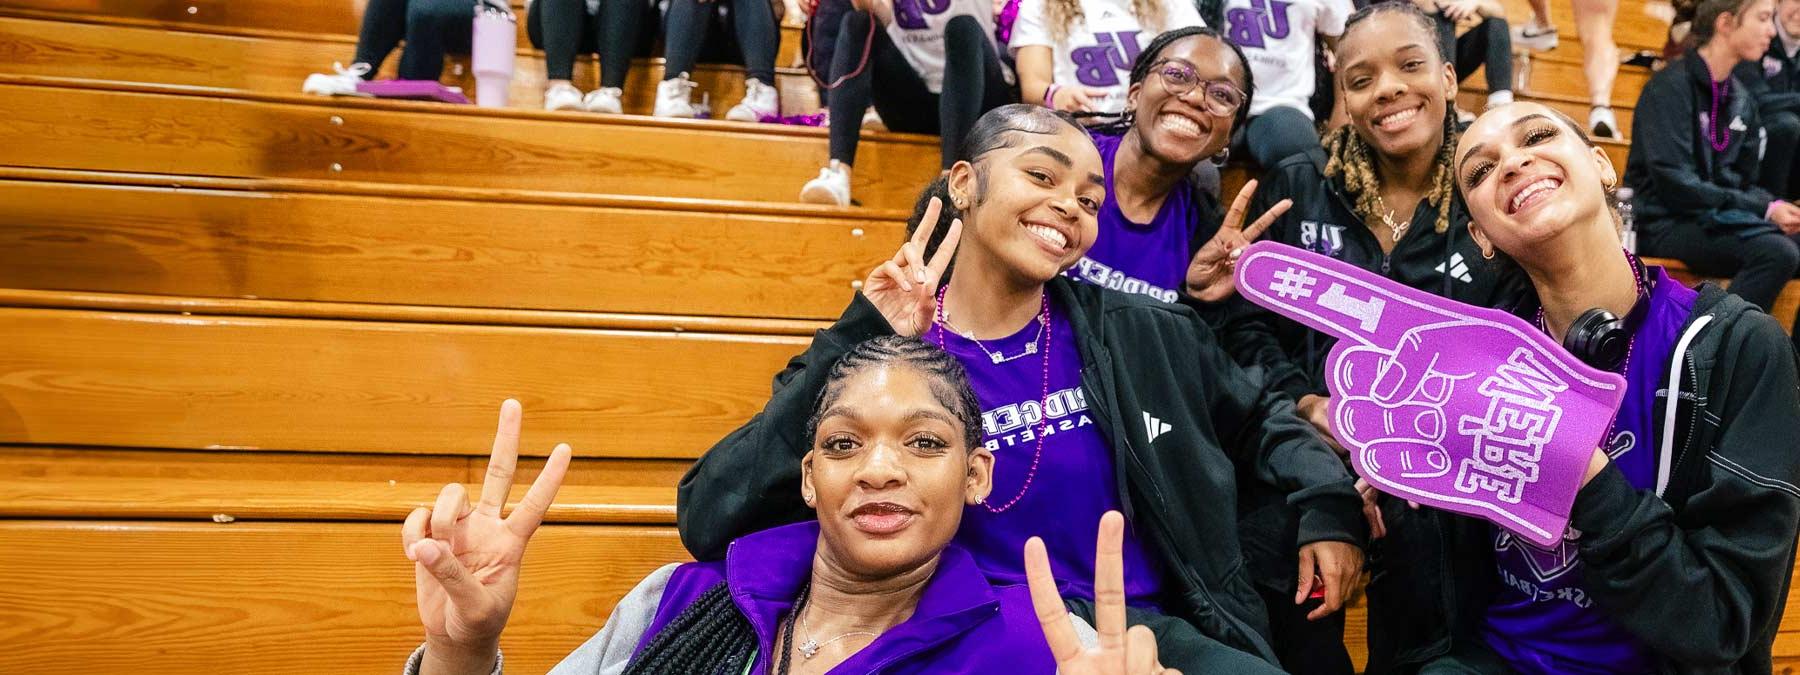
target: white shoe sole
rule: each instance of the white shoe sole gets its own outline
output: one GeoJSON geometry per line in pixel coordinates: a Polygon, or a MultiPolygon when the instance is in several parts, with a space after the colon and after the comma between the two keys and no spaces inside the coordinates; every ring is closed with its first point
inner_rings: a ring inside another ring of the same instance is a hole
{"type": "Polygon", "coordinates": [[[836,193],[828,187],[821,185],[809,184],[804,186],[799,198],[803,203],[838,206],[848,206],[847,200],[840,201],[836,193]]]}

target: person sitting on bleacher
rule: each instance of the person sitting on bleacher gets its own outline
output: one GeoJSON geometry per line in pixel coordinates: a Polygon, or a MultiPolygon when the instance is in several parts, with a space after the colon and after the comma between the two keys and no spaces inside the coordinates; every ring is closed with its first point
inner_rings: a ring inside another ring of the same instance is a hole
{"type": "MultiPolygon", "coordinates": [[[[1336,76],[1349,122],[1330,136],[1324,150],[1290,157],[1267,172],[1252,201],[1251,212],[1261,212],[1286,199],[1293,205],[1268,228],[1265,238],[1328,256],[1434,294],[1484,306],[1512,298],[1522,289],[1522,279],[1479,264],[1479,248],[1467,231],[1468,213],[1454,191],[1450,158],[1456,140],[1455,98],[1458,77],[1438,37],[1436,22],[1415,5],[1403,0],[1372,5],[1353,13],[1335,47],[1336,76]]],[[[1299,412],[1329,439],[1330,417],[1324,365],[1335,339],[1237,298],[1227,303],[1220,338],[1241,366],[1263,366],[1272,385],[1295,399],[1299,412]]],[[[1340,640],[1345,628],[1340,618],[1311,617],[1289,604],[1270,603],[1278,651],[1291,671],[1313,673],[1351,673],[1354,667],[1340,640]]],[[[1247,558],[1266,600],[1295,595],[1293,576],[1276,574],[1295,565],[1291,550],[1252,547],[1247,558]]],[[[1296,515],[1280,494],[1250,491],[1246,495],[1245,533],[1290,532],[1296,515]]],[[[1384,584],[1405,583],[1403,575],[1383,575],[1372,580],[1372,591],[1384,584]]]]}
{"type": "Polygon", "coordinates": [[[1021,0],[1009,47],[1015,60],[1023,102],[1038,102],[1055,110],[1077,113],[1121,113],[1128,107],[1127,96],[1133,82],[1126,79],[1143,48],[1160,33],[1203,24],[1192,0],[1021,0]]]}
{"type": "Polygon", "coordinates": [[[584,110],[597,113],[618,114],[622,112],[622,90],[631,64],[646,3],[642,0],[530,0],[527,4],[527,34],[532,44],[543,51],[546,65],[546,86],[543,105],[546,110],[584,110]],[[600,86],[585,95],[572,83],[574,64],[577,55],[597,52],[600,63],[600,86]]]}
{"type": "Polygon", "coordinates": [[[829,161],[817,177],[805,183],[799,196],[802,202],[846,206],[852,203],[851,176],[865,112],[872,104],[889,131],[939,134],[941,166],[947,172],[970,129],[984,112],[1016,100],[1012,70],[1001,60],[994,36],[995,18],[992,0],[852,0],[855,10],[843,15],[830,73],[828,77],[829,161]]]}
{"type": "MultiPolygon", "coordinates": [[[[980,443],[980,412],[963,368],[941,349],[916,339],[888,336],[855,345],[832,367],[805,423],[809,447],[800,460],[799,495],[815,517],[737,538],[723,561],[664,565],[618,602],[605,626],[551,671],[554,675],[734,675],[745,673],[831,672],[904,674],[987,673],[1101,675],[1094,662],[1134,660],[1135,668],[1103,671],[1108,675],[1161,675],[1153,641],[1140,629],[1127,638],[1122,594],[1113,593],[1096,631],[1064,609],[1041,542],[1024,546],[1030,585],[992,586],[967,552],[951,543],[967,504],[979,504],[989,492],[994,458],[980,443]]],[[[469,510],[460,484],[447,486],[434,507],[415,509],[403,526],[405,553],[414,563],[420,613],[428,639],[407,662],[406,675],[500,675],[504,661],[497,646],[518,589],[518,566],[569,465],[570,450],[560,445],[513,514],[500,518],[516,463],[520,408],[507,401],[480,504],[469,510]]],[[[1094,582],[1104,588],[1123,588],[1123,519],[1108,513],[1101,522],[1094,582]]]]}
{"type": "MultiPolygon", "coordinates": [[[[1624,376],[1628,388],[1602,448],[1594,449],[1575,499],[1569,530],[1555,550],[1543,550],[1481,520],[1386,499],[1384,550],[1411,558],[1411,574],[1370,595],[1371,672],[1441,675],[1612,673],[1768,673],[1800,529],[1800,383],[1795,355],[1776,321],[1710,284],[1691,290],[1622,250],[1619,216],[1610,208],[1617,175],[1607,156],[1566,116],[1538,103],[1518,103],[1487,112],[1463,135],[1456,160],[1457,183],[1473,215],[1470,227],[1485,255],[1522,268],[1535,285],[1530,298],[1513,308],[1558,342],[1597,309],[1625,319],[1611,331],[1624,343],[1607,358],[1594,349],[1580,356],[1624,376]]],[[[1377,559],[1374,575],[1391,574],[1377,559]]]]}
{"type": "Polygon", "coordinates": [[[1697,9],[1692,31],[1697,45],[1650,78],[1640,94],[1624,180],[1634,193],[1635,224],[1640,233],[1640,249],[1648,255],[1680,259],[1694,274],[1731,276],[1730,290],[1767,312],[1800,267],[1800,206],[1777,198],[1757,184],[1763,137],[1757,103],[1744,82],[1731,74],[1740,61],[1761,59],[1774,32],[1771,0],[1706,0],[1697,9]]]}
{"type": "MultiPolygon", "coordinates": [[[[698,560],[718,560],[736,536],[809,517],[796,494],[796,462],[808,442],[795,431],[823,385],[823,376],[851,345],[879,335],[916,336],[943,346],[968,369],[982,407],[986,447],[997,456],[993,495],[967,510],[957,540],[997,584],[1024,580],[1016,552],[1028,536],[1044,536],[1060,578],[1091,578],[1089,561],[1073,553],[1096,535],[1092,525],[1105,510],[1130,510],[1124,555],[1131,620],[1154,629],[1163,661],[1190,673],[1274,673],[1261,604],[1242,572],[1235,512],[1238,475],[1271,483],[1301,509],[1298,543],[1306,580],[1323,577],[1328,611],[1339,609],[1360,569],[1361,505],[1348,472],[1285,399],[1230,362],[1190,308],[1074,282],[1061,275],[1093,244],[1104,194],[1104,165],[1085,129],[1070,118],[1035,105],[1015,104],[992,110],[976,122],[947,180],[938,182],[957,218],[938,228],[940,202],[928,207],[911,239],[866,278],[843,316],[776,376],[774,395],[760,414],[707,451],[680,482],[677,517],[683,542],[698,560]]],[[[1076,614],[1092,616],[1096,588],[1069,582],[1061,590],[1076,614]]]]}
{"type": "Polygon", "coordinates": [[[1774,22],[1775,36],[1760,60],[1746,60],[1734,69],[1733,75],[1746,85],[1746,90],[1757,100],[1759,116],[1767,136],[1761,164],[1759,185],[1778,198],[1790,200],[1800,196],[1800,176],[1793,170],[1800,161],[1800,96],[1800,0],[1776,0],[1774,22]]]}
{"type": "Polygon", "coordinates": [[[1247,53],[1257,87],[1248,114],[1248,123],[1240,125],[1233,147],[1247,151],[1260,169],[1272,168],[1284,158],[1321,147],[1312,102],[1321,83],[1329,96],[1330,83],[1318,80],[1318,44],[1321,39],[1330,47],[1343,32],[1346,20],[1353,10],[1350,0],[1301,0],[1271,3],[1266,0],[1222,0],[1222,31],[1229,40],[1247,53]]]}
{"type": "MultiPolygon", "coordinates": [[[[1473,74],[1478,69],[1484,69],[1488,93],[1484,109],[1512,102],[1513,70],[1510,29],[1505,17],[1505,7],[1497,0],[1414,0],[1424,11],[1433,16],[1437,25],[1443,53],[1449,55],[1459,82],[1473,74]],[[1461,24],[1472,24],[1460,37],[1456,31],[1461,24]]],[[[1461,121],[1473,120],[1473,115],[1465,113],[1461,121]]]]}
{"type": "MultiPolygon", "coordinates": [[[[1168,31],[1156,37],[1138,56],[1128,76],[1129,88],[1124,114],[1115,121],[1089,129],[1105,166],[1106,198],[1097,216],[1098,235],[1084,257],[1065,273],[1070,278],[1121,291],[1146,295],[1168,303],[1184,298],[1188,274],[1225,271],[1200,250],[1222,223],[1217,201],[1194,182],[1194,168],[1206,160],[1222,165],[1235,126],[1243,120],[1253,86],[1244,55],[1212,29],[1195,26],[1168,31]]],[[[1228,227],[1242,229],[1245,212],[1241,203],[1228,227]]],[[[1244,203],[1253,184],[1238,198],[1244,203]]]]}
{"type": "Polygon", "coordinates": [[[726,119],[745,122],[757,122],[780,115],[779,97],[774,72],[780,37],[779,20],[775,7],[782,0],[668,0],[664,40],[665,45],[664,76],[658,87],[653,113],[657,117],[695,118],[712,114],[691,98],[696,85],[689,77],[705,44],[715,10],[721,9],[730,16],[733,35],[739,47],[746,73],[745,96],[725,114],[726,119]]]}
{"type": "Polygon", "coordinates": [[[303,92],[321,95],[352,95],[357,93],[357,83],[373,78],[387,57],[404,38],[405,44],[398,67],[398,78],[405,80],[438,80],[442,73],[446,53],[469,53],[475,8],[475,0],[367,0],[354,58],[349,67],[337,66],[332,74],[314,73],[303,82],[303,92]]]}

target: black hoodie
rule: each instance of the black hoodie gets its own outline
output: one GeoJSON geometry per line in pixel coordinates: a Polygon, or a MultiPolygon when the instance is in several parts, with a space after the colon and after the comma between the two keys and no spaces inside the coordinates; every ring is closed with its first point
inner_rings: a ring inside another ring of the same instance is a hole
{"type": "MultiPolygon", "coordinates": [[[[1589,597],[1656,654],[1660,674],[1771,673],[1772,646],[1785,605],[1800,519],[1800,398],[1795,352],[1777,322],[1740,299],[1706,284],[1684,328],[1669,371],[1657,392],[1655,447],[1660,457],[1673,452],[1665,495],[1636,490],[1616,466],[1606,468],[1577,494],[1571,526],[1584,534],[1579,546],[1589,597]],[[1673,420],[1666,415],[1671,390],[1678,403],[1673,420]]],[[[1448,653],[1455,641],[1474,640],[1497,581],[1490,524],[1428,508],[1413,511],[1397,500],[1384,500],[1388,535],[1371,548],[1369,674],[1411,673],[1430,660],[1448,653]]]]}
{"type": "MultiPolygon", "coordinates": [[[[1128,520],[1166,572],[1164,610],[1193,624],[1205,635],[1273,662],[1264,609],[1248,583],[1239,546],[1235,515],[1236,476],[1241,470],[1283,495],[1300,510],[1300,544],[1324,541],[1362,542],[1366,528],[1351,476],[1305,422],[1294,415],[1293,402],[1234,365],[1191,309],[1059,278],[1047,283],[1048,292],[1070,315],[1082,362],[1082,380],[1090,410],[1116,457],[1116,481],[1128,520]],[[1152,440],[1145,422],[1153,417],[1164,430],[1152,440]]],[[[811,345],[775,377],[773,396],[762,412],[714,446],[683,476],[678,493],[678,529],[688,550],[699,560],[720,559],[732,539],[757,530],[816,517],[801,499],[799,461],[811,445],[803,428],[832,364],[856,343],[894,332],[877,309],[858,293],[838,323],[817,333],[811,345]]]]}
{"type": "MultiPolygon", "coordinates": [[[[1651,77],[1642,90],[1636,106],[1624,181],[1634,191],[1634,219],[1648,250],[1654,250],[1659,239],[1676,224],[1719,222],[1718,211],[1736,211],[1761,220],[1774,196],[1757,185],[1763,133],[1756,99],[1746,81],[1734,75],[1728,78],[1730,90],[1721,116],[1730,135],[1724,151],[1714,151],[1701,118],[1712,114],[1712,82],[1708,66],[1692,48],[1651,77]]],[[[1725,231],[1760,224],[1715,225],[1707,229],[1725,231]]]]}

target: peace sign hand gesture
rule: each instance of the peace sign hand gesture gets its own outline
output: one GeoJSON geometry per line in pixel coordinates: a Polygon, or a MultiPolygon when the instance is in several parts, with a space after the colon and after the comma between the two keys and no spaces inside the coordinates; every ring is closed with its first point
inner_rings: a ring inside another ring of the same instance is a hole
{"type": "Polygon", "coordinates": [[[928,264],[924,259],[926,246],[937,228],[942,204],[938,198],[932,198],[915,233],[892,258],[874,269],[863,283],[861,292],[882,314],[897,334],[904,337],[914,337],[923,333],[933,322],[936,309],[936,292],[940,279],[952,260],[961,235],[962,223],[960,218],[952,221],[942,242],[928,264]]]}
{"type": "Polygon", "coordinates": [[[497,655],[498,639],[513,606],[518,587],[519,568],[527,544],[554,499],[567,472],[572,452],[567,444],[558,444],[527,493],[507,518],[500,515],[513,484],[522,412],[519,402],[509,399],[503,403],[480,500],[471,510],[462,484],[445,485],[433,508],[418,507],[407,516],[402,533],[406,556],[415,562],[416,603],[427,634],[427,646],[420,674],[490,673],[497,655]]]}
{"type": "Polygon", "coordinates": [[[1292,200],[1283,198],[1247,228],[1243,225],[1251,198],[1259,184],[1253,178],[1241,188],[1217,232],[1194,256],[1187,271],[1185,283],[1187,292],[1190,296],[1205,302],[1218,302],[1231,296],[1236,291],[1231,269],[1242,249],[1260,237],[1269,226],[1292,206],[1292,200]]]}
{"type": "Polygon", "coordinates": [[[1028,540],[1025,547],[1025,564],[1032,601],[1060,675],[1180,675],[1179,671],[1163,667],[1158,660],[1155,638],[1150,629],[1142,625],[1126,628],[1126,600],[1124,587],[1122,550],[1124,519],[1118,511],[1109,511],[1101,518],[1096,546],[1094,611],[1098,646],[1084,649],[1078,638],[1051,571],[1044,542],[1036,536],[1028,540]]]}

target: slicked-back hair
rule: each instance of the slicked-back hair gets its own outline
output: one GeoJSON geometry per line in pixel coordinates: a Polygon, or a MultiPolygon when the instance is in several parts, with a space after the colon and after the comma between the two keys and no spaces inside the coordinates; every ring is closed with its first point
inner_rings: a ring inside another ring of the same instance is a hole
{"type": "Polygon", "coordinates": [[[1728,13],[1734,15],[1735,20],[1741,24],[1744,9],[1757,0],[1703,0],[1695,6],[1693,19],[1690,30],[1690,36],[1695,46],[1702,46],[1710,42],[1716,34],[1716,20],[1721,16],[1728,13]]]}
{"type": "Polygon", "coordinates": [[[923,377],[937,402],[951,412],[962,426],[965,449],[971,451],[980,445],[982,433],[981,410],[965,370],[956,358],[936,345],[917,338],[890,335],[873,338],[853,347],[833,364],[806,424],[806,439],[814,439],[823,416],[842,395],[845,383],[853,376],[870,368],[899,366],[911,369],[923,377]]]}

